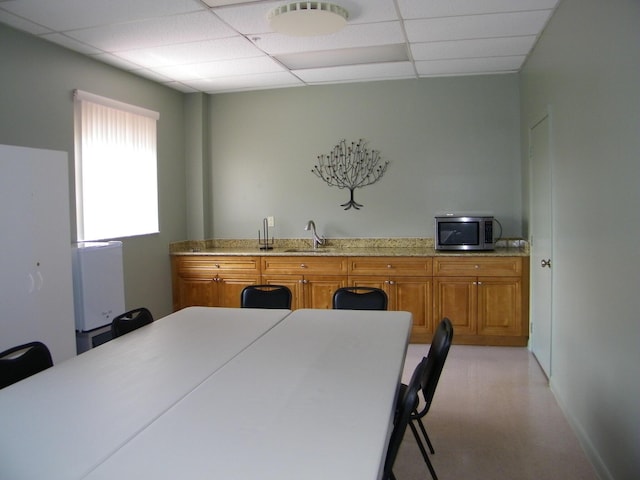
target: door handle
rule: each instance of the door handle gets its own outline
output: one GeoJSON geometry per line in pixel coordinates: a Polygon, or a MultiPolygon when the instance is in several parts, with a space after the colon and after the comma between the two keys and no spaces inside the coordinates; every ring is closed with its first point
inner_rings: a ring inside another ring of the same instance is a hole
{"type": "Polygon", "coordinates": [[[550,259],[544,260],[545,259],[541,260],[541,267],[544,268],[546,267],[551,268],[551,261],[550,259]]]}

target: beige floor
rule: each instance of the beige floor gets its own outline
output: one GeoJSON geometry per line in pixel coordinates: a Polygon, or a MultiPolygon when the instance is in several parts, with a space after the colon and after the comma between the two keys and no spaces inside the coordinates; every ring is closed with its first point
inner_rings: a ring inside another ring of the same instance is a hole
{"type": "MultiPolygon", "coordinates": [[[[597,478],[576,437],[559,408],[543,374],[535,359],[526,348],[454,346],[451,349],[430,411],[424,420],[436,452],[431,459],[440,480],[456,479],[527,480],[593,480],[597,478]]],[[[393,470],[398,480],[431,479],[424,463],[412,434],[408,429],[393,470]]],[[[428,349],[428,345],[410,345],[402,381],[408,381],[414,368],[428,349]]]]}

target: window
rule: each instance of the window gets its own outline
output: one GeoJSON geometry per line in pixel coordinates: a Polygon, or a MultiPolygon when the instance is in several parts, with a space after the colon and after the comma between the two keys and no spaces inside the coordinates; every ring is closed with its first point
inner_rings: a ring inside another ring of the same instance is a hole
{"type": "Polygon", "coordinates": [[[97,240],[155,233],[159,232],[158,223],[156,126],[159,113],[78,90],[75,90],[75,161],[76,183],[77,235],[79,241],[97,240]]]}

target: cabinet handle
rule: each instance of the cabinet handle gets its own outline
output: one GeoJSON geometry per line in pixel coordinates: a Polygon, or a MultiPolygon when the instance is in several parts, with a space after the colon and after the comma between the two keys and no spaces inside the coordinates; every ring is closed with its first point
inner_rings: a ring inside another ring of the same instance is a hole
{"type": "Polygon", "coordinates": [[[479,265],[476,264],[474,267],[475,269],[479,269],[479,265]]]}
{"type": "Polygon", "coordinates": [[[215,269],[216,268],[220,268],[220,265],[218,264],[214,264],[215,269]]]}
{"type": "Polygon", "coordinates": [[[482,283],[480,280],[478,283],[477,281],[477,285],[482,285],[482,283]]]}
{"type": "Polygon", "coordinates": [[[396,282],[391,280],[387,283],[389,283],[389,285],[394,285],[395,283],[396,282]]]}
{"type": "Polygon", "coordinates": [[[392,265],[391,264],[387,264],[387,268],[390,269],[392,268],[392,265]]]}
{"type": "Polygon", "coordinates": [[[303,268],[307,268],[307,265],[305,264],[301,264],[300,267],[303,268]]]}
{"type": "Polygon", "coordinates": [[[303,284],[307,284],[308,282],[308,280],[304,279],[300,282],[303,284]]]}

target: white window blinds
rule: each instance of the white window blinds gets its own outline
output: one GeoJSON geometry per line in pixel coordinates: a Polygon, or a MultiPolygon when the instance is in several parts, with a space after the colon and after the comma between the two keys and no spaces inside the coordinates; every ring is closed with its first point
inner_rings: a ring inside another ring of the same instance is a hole
{"type": "Polygon", "coordinates": [[[75,154],[76,176],[77,235],[79,241],[98,240],[154,233],[158,232],[157,154],[156,122],[160,115],[155,112],[77,90],[74,91],[75,107],[76,150],[75,154]]]}

